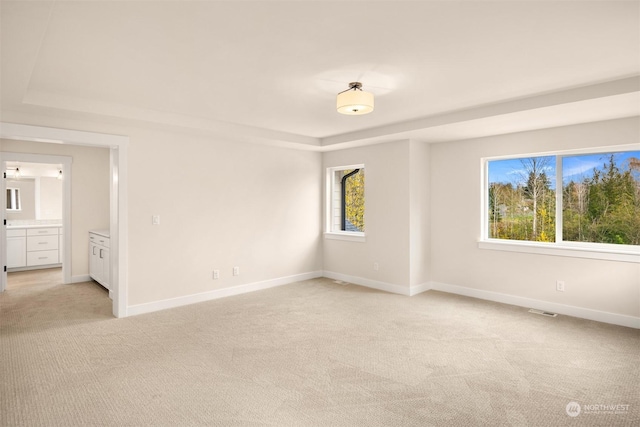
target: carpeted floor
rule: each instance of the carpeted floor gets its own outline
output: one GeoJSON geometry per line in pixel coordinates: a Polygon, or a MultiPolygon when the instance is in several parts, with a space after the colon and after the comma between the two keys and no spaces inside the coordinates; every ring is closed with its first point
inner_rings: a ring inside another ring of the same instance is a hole
{"type": "Polygon", "coordinates": [[[431,291],[409,298],[350,285],[339,285],[328,279],[317,279],[257,292],[125,319],[113,319],[107,293],[97,284],[45,285],[7,291],[0,298],[0,426],[259,426],[485,426],[640,425],[640,331],[562,316],[552,319],[528,313],[526,309],[431,291]]]}

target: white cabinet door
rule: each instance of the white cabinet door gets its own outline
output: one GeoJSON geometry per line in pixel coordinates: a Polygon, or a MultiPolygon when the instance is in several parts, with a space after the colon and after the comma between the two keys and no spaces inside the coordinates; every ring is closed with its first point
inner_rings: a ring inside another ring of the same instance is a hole
{"type": "Polygon", "coordinates": [[[90,242],[89,247],[89,269],[90,275],[95,281],[100,281],[102,274],[102,264],[99,255],[100,247],[92,242],[90,242]]]}
{"type": "Polygon", "coordinates": [[[101,248],[100,253],[102,268],[102,284],[105,288],[110,289],[110,252],[108,248],[101,248]]]}
{"type": "MultiPolygon", "coordinates": [[[[107,289],[110,289],[110,254],[108,246],[106,247],[100,244],[94,243],[96,240],[96,236],[90,235],[94,238],[89,241],[89,269],[90,277],[99,283],[107,289]]],[[[108,242],[109,238],[106,238],[106,242],[108,242]]]]}
{"type": "Polygon", "coordinates": [[[7,268],[25,267],[27,263],[26,254],[26,237],[22,236],[23,237],[7,237],[7,268]]]}

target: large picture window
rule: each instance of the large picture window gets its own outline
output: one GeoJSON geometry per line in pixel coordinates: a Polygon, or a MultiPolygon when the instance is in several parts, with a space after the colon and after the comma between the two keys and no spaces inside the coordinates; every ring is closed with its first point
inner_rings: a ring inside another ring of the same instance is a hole
{"type": "Polygon", "coordinates": [[[640,151],[606,152],[536,156],[503,159],[487,160],[486,205],[486,238],[491,239],[553,243],[576,242],[618,245],[640,245],[640,151]]]}

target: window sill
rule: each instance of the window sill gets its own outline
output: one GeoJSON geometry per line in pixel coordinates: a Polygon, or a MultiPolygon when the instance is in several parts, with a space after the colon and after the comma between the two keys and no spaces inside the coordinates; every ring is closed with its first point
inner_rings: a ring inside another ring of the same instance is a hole
{"type": "Polygon", "coordinates": [[[366,237],[364,233],[350,232],[325,232],[324,235],[325,239],[339,240],[357,242],[363,243],[366,242],[366,237]]]}
{"type": "Polygon", "coordinates": [[[587,247],[569,243],[557,244],[553,243],[549,244],[533,242],[507,241],[492,240],[478,241],[478,248],[484,249],[537,254],[592,259],[636,263],[640,263],[640,248],[637,250],[621,249],[606,247],[602,244],[595,247],[587,247]]]}

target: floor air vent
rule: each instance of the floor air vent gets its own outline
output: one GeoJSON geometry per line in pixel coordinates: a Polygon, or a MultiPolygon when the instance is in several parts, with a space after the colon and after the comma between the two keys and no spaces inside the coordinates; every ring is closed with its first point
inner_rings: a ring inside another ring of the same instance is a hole
{"type": "Polygon", "coordinates": [[[550,317],[557,317],[557,314],[555,313],[548,312],[535,309],[530,309],[529,312],[532,313],[550,317]]]}

